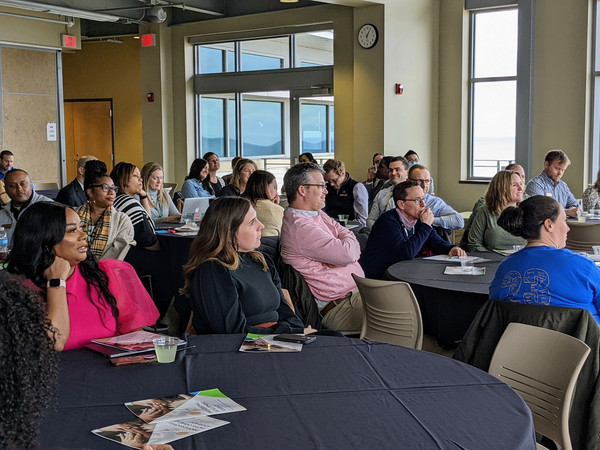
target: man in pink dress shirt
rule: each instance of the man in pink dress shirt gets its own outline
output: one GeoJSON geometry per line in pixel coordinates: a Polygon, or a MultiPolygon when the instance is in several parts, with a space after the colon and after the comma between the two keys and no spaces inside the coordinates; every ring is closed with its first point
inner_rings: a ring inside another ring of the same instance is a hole
{"type": "Polygon", "coordinates": [[[355,273],[363,278],[364,274],[358,262],[360,255],[360,246],[353,232],[345,228],[322,211],[327,191],[323,171],[317,164],[304,163],[296,165],[289,169],[284,178],[284,189],[287,196],[289,207],[285,210],[281,234],[281,253],[284,262],[292,266],[302,274],[317,302],[324,326],[340,331],[358,333],[362,326],[362,302],[351,274],[355,273]]]}

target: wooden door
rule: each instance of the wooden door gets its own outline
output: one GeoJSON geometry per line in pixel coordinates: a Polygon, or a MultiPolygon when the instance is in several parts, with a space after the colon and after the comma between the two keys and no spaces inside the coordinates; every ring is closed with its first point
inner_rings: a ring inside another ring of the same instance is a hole
{"type": "Polygon", "coordinates": [[[112,113],[112,100],[103,99],[99,100],[65,100],[65,138],[67,179],[66,184],[76,177],[77,161],[81,156],[90,155],[96,156],[100,160],[106,163],[109,173],[113,166],[114,147],[112,113]]]}

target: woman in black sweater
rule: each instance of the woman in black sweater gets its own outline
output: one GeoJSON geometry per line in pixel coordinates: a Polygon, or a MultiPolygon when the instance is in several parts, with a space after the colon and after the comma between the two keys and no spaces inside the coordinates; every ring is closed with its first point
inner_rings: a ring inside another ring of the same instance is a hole
{"type": "Polygon", "coordinates": [[[222,197],[211,203],[201,224],[199,232],[192,245],[188,262],[184,267],[185,284],[184,291],[191,299],[192,308],[194,312],[193,325],[197,333],[246,333],[269,334],[313,332],[311,328],[306,329],[300,320],[293,312],[285,300],[277,272],[271,260],[255,250],[260,246],[261,231],[264,227],[256,217],[256,213],[247,199],[236,197],[222,197]]]}

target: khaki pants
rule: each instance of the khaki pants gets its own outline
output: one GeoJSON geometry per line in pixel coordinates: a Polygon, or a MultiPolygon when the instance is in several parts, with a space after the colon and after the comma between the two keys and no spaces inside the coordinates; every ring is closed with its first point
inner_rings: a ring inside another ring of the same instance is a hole
{"type": "Polygon", "coordinates": [[[361,298],[358,290],[353,290],[350,297],[338,305],[329,310],[323,318],[322,323],[327,328],[350,334],[359,334],[362,328],[363,316],[363,307],[361,298]]]}

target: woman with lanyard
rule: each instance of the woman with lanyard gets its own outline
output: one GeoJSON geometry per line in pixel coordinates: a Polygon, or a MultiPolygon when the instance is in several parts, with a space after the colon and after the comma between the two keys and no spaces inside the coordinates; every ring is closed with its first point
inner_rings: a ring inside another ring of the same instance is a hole
{"type": "Polygon", "coordinates": [[[181,216],[170,196],[163,190],[164,174],[162,166],[155,162],[149,162],[143,166],[141,173],[143,188],[147,193],[151,216],[155,223],[162,222],[171,222],[180,220],[181,216]]]}
{"type": "Polygon", "coordinates": [[[82,229],[86,232],[89,250],[93,253],[97,260],[106,259],[104,258],[124,260],[131,245],[135,245],[134,236],[134,229],[130,218],[125,214],[117,210],[113,206],[116,197],[117,189],[112,180],[106,173],[107,168],[104,162],[96,160],[86,162],[85,169],[84,190],[89,201],[75,210],[81,219],[82,229]]]}

